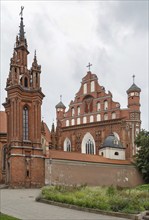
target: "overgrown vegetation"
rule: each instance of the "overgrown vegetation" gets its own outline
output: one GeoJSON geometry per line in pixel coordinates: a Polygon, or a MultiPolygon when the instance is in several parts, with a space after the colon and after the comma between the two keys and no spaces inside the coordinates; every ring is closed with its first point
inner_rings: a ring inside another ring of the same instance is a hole
{"type": "Polygon", "coordinates": [[[20,220],[18,219],[14,217],[13,217],[0,213],[0,220],[20,220]]]}
{"type": "Polygon", "coordinates": [[[135,143],[137,145],[138,149],[138,151],[135,158],[136,164],[136,165],[138,169],[141,173],[143,178],[146,183],[149,183],[149,132],[144,130],[142,130],[138,135],[136,138],[135,143]]]}
{"type": "Polygon", "coordinates": [[[112,187],[114,186],[106,187],[97,187],[79,186],[81,187],[73,186],[52,186],[44,187],[42,190],[42,198],[63,203],[71,204],[83,207],[92,208],[102,210],[110,211],[127,213],[134,214],[140,213],[142,211],[149,210],[149,185],[142,185],[142,186],[132,189],[124,189],[120,187],[112,187]]]}

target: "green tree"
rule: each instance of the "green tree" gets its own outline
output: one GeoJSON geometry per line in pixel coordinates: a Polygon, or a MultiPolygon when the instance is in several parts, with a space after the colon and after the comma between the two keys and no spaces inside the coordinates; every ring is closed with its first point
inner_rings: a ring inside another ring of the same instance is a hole
{"type": "Polygon", "coordinates": [[[138,135],[136,138],[135,143],[137,145],[138,149],[138,151],[136,155],[136,165],[138,168],[138,169],[141,173],[143,178],[146,183],[149,183],[149,132],[145,130],[142,130],[138,135]]]}

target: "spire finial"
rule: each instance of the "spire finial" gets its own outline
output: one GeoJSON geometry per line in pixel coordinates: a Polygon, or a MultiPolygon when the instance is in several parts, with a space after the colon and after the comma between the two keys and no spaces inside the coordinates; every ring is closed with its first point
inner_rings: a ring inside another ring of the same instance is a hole
{"type": "Polygon", "coordinates": [[[36,50],[34,52],[34,63],[37,63],[36,50]]]}
{"type": "Polygon", "coordinates": [[[21,6],[21,11],[19,15],[21,15],[21,18],[23,18],[23,12],[24,6],[21,6]]]}
{"type": "Polygon", "coordinates": [[[131,76],[133,77],[133,85],[135,82],[135,75],[131,76]]]}
{"type": "Polygon", "coordinates": [[[25,35],[23,21],[23,11],[24,7],[22,5],[21,7],[21,11],[19,15],[21,15],[20,27],[19,38],[20,41],[24,41],[25,40],[25,36],[23,35],[25,35]]]}
{"type": "Polygon", "coordinates": [[[89,64],[85,67],[88,67],[89,69],[90,72],[90,68],[92,65],[91,63],[90,65],[90,61],[89,64]]]}
{"type": "Polygon", "coordinates": [[[62,103],[62,95],[60,95],[60,100],[62,103]]]}

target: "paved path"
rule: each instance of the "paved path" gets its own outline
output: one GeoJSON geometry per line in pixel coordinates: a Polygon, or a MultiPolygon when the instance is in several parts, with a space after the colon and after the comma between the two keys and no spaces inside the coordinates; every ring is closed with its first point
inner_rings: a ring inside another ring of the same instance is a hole
{"type": "Polygon", "coordinates": [[[35,202],[35,197],[39,194],[40,190],[38,189],[1,189],[0,192],[0,211],[5,214],[11,215],[19,218],[22,220],[124,220],[124,218],[111,217],[109,216],[102,215],[91,213],[64,208],[56,206],[35,202]]]}

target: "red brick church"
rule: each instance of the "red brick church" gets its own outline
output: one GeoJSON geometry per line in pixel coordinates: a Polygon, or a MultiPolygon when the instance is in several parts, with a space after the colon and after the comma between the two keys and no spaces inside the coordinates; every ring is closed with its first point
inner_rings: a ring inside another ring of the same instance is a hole
{"type": "Polygon", "coordinates": [[[98,77],[89,70],[82,80],[80,88],[75,97],[70,103],[68,111],[65,111],[66,108],[61,99],[56,106],[57,123],[56,128],[53,123],[51,132],[44,121],[41,122],[41,107],[44,96],[40,83],[41,67],[37,62],[36,51],[34,55],[32,66],[28,69],[27,59],[29,54],[27,40],[25,36],[23,20],[22,14],[19,29],[19,34],[16,39],[13,55],[10,61],[10,68],[6,84],[7,97],[5,103],[3,103],[5,110],[0,112],[0,183],[4,182],[11,186],[39,187],[45,184],[45,173],[47,172],[45,164],[46,159],[49,158],[57,159],[73,161],[87,161],[111,164],[130,165],[132,157],[136,152],[136,147],[134,143],[135,138],[140,129],[141,124],[140,115],[140,95],[141,89],[135,84],[133,75],[133,83],[127,91],[128,108],[122,110],[119,102],[113,101],[111,91],[106,92],[104,87],[98,83],[98,77]]]}

